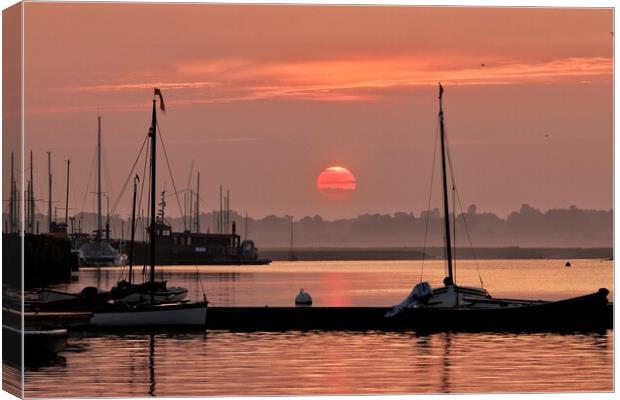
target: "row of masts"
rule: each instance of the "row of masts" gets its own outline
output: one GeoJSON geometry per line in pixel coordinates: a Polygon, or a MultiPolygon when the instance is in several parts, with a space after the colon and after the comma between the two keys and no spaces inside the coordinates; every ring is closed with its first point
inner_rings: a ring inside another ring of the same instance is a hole
{"type": "MultiPolygon", "coordinates": [[[[71,160],[66,160],[66,194],[64,208],[64,221],[59,222],[57,217],[58,213],[58,207],[54,206],[53,191],[52,152],[47,151],[48,171],[47,227],[50,232],[53,223],[64,223],[65,228],[71,226],[71,233],[77,232],[81,233],[82,219],[82,212],[77,220],[78,225],[74,227],[75,217],[69,217],[69,206],[70,172],[71,160]]],[[[34,234],[40,231],[39,222],[35,219],[36,212],[35,203],[40,200],[35,200],[34,187],[34,168],[33,153],[30,151],[30,173],[24,193],[25,205],[25,232],[34,234]]],[[[21,197],[14,174],[15,169],[14,160],[14,154],[11,153],[11,183],[8,218],[5,222],[5,232],[18,232],[20,228],[19,218],[21,197]]],[[[230,194],[229,190],[224,191],[220,184],[220,211],[213,210],[215,233],[225,234],[230,232],[231,221],[230,214],[230,194]]],[[[97,229],[94,233],[96,240],[110,239],[110,230],[109,197],[105,196],[107,212],[105,219],[105,227],[103,221],[102,203],[103,193],[101,189],[100,169],[98,167],[97,178],[97,229]]],[[[186,224],[191,227],[190,231],[201,233],[200,212],[200,172],[197,172],[196,191],[190,190],[190,195],[193,200],[190,205],[191,224],[186,224]]],[[[98,125],[98,154],[101,145],[100,136],[101,123],[99,118],[98,125]]],[[[164,205],[163,198],[160,206],[164,205]]],[[[99,155],[96,161],[100,162],[99,155]]],[[[164,217],[160,214],[159,219],[164,217]]]]}
{"type": "MultiPolygon", "coordinates": [[[[34,171],[33,152],[30,150],[29,176],[23,196],[24,200],[24,232],[30,234],[39,234],[39,221],[36,221],[36,213],[35,202],[38,201],[35,197],[34,184],[34,171]]],[[[21,207],[21,198],[14,172],[15,166],[14,154],[12,151],[11,156],[11,174],[9,204],[9,212],[8,219],[5,223],[5,232],[10,233],[18,233],[21,229],[20,219],[21,207]]],[[[52,189],[51,152],[47,152],[48,158],[48,231],[51,231],[52,224],[55,222],[52,216],[52,189]]],[[[65,212],[64,226],[66,227],[69,221],[68,212],[70,173],[70,160],[66,160],[67,168],[65,212]]]]}
{"type": "MultiPolygon", "coordinates": [[[[189,214],[186,210],[183,220],[185,227],[189,227],[188,232],[201,233],[200,214],[200,171],[197,174],[196,189],[195,193],[192,188],[188,190],[189,194],[189,200],[186,192],[184,199],[185,210],[189,203],[189,214]]],[[[225,191],[221,184],[219,187],[219,211],[214,209],[212,214],[213,220],[214,233],[223,234],[227,234],[231,232],[230,203],[230,190],[225,191]]],[[[208,227],[206,232],[210,233],[210,227],[208,227]]]]}
{"type": "MultiPolygon", "coordinates": [[[[101,117],[98,115],[97,146],[97,175],[96,186],[97,208],[97,227],[95,232],[95,240],[110,240],[110,228],[109,197],[106,196],[107,208],[107,214],[104,229],[103,222],[102,202],[101,157],[101,117]]],[[[27,187],[24,194],[25,204],[25,233],[39,233],[39,222],[35,220],[35,202],[33,174],[34,172],[33,155],[31,150],[30,155],[30,178],[27,182],[27,187]]],[[[189,231],[201,233],[200,214],[200,173],[198,171],[196,181],[196,191],[189,189],[189,200],[186,193],[185,205],[189,204],[190,209],[189,216],[185,211],[183,218],[184,226],[189,227],[189,231]]],[[[14,156],[12,152],[11,157],[11,187],[9,203],[9,217],[5,224],[5,232],[18,232],[20,228],[19,220],[20,206],[20,195],[14,175],[14,156]]],[[[230,206],[230,193],[227,189],[225,194],[220,184],[219,203],[220,207],[219,212],[213,210],[213,223],[216,233],[223,234],[231,233],[230,206]]],[[[47,219],[48,231],[52,230],[52,224],[56,222],[57,207],[54,207],[54,214],[52,214],[52,205],[54,201],[52,197],[53,180],[52,167],[52,153],[48,151],[48,202],[47,219]]],[[[71,232],[74,233],[74,218],[69,218],[68,212],[69,206],[70,161],[66,159],[67,169],[64,227],[66,230],[71,222],[71,232]]],[[[164,194],[162,192],[161,214],[159,218],[163,220],[164,194]]],[[[82,217],[78,221],[78,232],[81,233],[82,217]]]]}

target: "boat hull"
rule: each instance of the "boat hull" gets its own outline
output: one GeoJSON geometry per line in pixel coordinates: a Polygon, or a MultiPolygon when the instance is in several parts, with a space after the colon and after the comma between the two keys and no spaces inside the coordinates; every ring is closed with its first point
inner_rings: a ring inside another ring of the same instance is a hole
{"type": "Polygon", "coordinates": [[[608,289],[601,289],[597,292],[592,294],[560,301],[548,302],[538,302],[518,307],[476,308],[458,307],[450,308],[430,307],[408,308],[393,318],[392,324],[397,326],[425,330],[471,330],[478,331],[482,330],[497,331],[506,330],[531,331],[578,330],[605,329],[610,327],[607,295],[608,289]]]}
{"type": "Polygon", "coordinates": [[[94,311],[90,321],[91,327],[112,328],[139,328],[162,327],[202,327],[206,326],[207,311],[207,302],[197,303],[169,304],[149,306],[143,306],[132,308],[112,308],[105,310],[94,311]]]}
{"type": "Polygon", "coordinates": [[[241,331],[336,330],[365,331],[369,330],[386,331],[412,331],[426,332],[450,330],[457,331],[557,332],[574,331],[600,332],[613,327],[613,308],[606,300],[605,291],[577,298],[555,302],[542,303],[538,302],[523,307],[489,308],[473,310],[436,308],[409,309],[391,318],[385,316],[391,311],[390,307],[216,307],[210,308],[207,329],[241,331]]]}

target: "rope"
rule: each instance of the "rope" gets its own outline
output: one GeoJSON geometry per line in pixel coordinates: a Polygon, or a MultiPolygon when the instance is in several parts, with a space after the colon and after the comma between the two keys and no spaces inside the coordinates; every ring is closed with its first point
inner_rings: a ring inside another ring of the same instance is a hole
{"type": "Polygon", "coordinates": [[[422,255],[422,263],[420,277],[420,282],[422,282],[423,277],[424,267],[426,256],[426,250],[428,234],[429,223],[430,211],[430,207],[432,196],[432,192],[436,160],[437,146],[438,141],[439,137],[438,130],[439,132],[439,121],[437,124],[433,154],[433,159],[432,163],[430,184],[429,195],[427,206],[426,220],[425,224],[425,228],[424,243],[422,255]]]}
{"type": "Polygon", "coordinates": [[[463,221],[466,233],[472,254],[473,259],[476,267],[477,274],[481,285],[484,289],[484,284],[481,275],[478,262],[472,242],[471,237],[468,226],[467,221],[461,202],[459,194],[457,189],[456,194],[456,198],[460,208],[463,221]]]}
{"type": "Polygon", "coordinates": [[[197,275],[197,279],[201,288],[201,290],[203,295],[203,299],[206,303],[207,301],[207,297],[206,292],[203,285],[197,265],[195,265],[197,275]]]}
{"type": "Polygon", "coordinates": [[[137,157],[132,166],[127,178],[122,186],[121,190],[115,202],[114,202],[111,214],[115,213],[121,199],[124,194],[128,184],[132,177],[140,157],[148,140],[148,134],[144,140],[141,147],[137,157]]]}
{"type": "Polygon", "coordinates": [[[452,189],[453,199],[453,260],[452,258],[453,264],[453,278],[455,285],[456,283],[456,258],[457,260],[456,253],[456,211],[455,207],[456,205],[455,198],[456,188],[453,183],[452,189]]]}
{"type": "MultiPolygon", "coordinates": [[[[178,190],[176,189],[176,185],[172,174],[170,165],[163,139],[160,127],[159,128],[159,124],[157,121],[157,129],[159,134],[160,140],[163,150],[166,161],[169,174],[172,181],[173,188],[178,205],[179,209],[181,215],[183,215],[183,208],[181,205],[180,200],[178,196],[178,190]]],[[[184,226],[184,230],[188,229],[185,221],[185,218],[183,218],[184,226]]]]}
{"type": "Polygon", "coordinates": [[[87,183],[86,187],[86,191],[85,191],[81,206],[81,210],[83,211],[89,190],[91,180],[93,173],[95,163],[96,159],[96,153],[97,155],[96,148],[94,154],[95,155],[93,155],[87,183]]]}
{"type": "Polygon", "coordinates": [[[447,136],[445,137],[446,145],[446,150],[451,179],[458,204],[461,211],[461,215],[463,219],[464,225],[468,239],[468,240],[476,268],[477,274],[482,287],[484,287],[483,281],[481,275],[477,258],[473,246],[464,211],[461,202],[458,190],[456,184],[453,170],[453,166],[450,153],[449,148],[447,141],[447,136]]]}

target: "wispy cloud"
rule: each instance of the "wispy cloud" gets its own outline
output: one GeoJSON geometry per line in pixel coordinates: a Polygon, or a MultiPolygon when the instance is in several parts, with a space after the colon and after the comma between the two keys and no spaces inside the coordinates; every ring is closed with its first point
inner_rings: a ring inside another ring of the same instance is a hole
{"type": "MultiPolygon", "coordinates": [[[[482,64],[469,59],[452,60],[435,58],[431,63],[427,59],[411,57],[390,57],[379,59],[368,58],[346,59],[334,59],[288,62],[258,62],[250,60],[228,59],[205,62],[180,63],[176,68],[157,79],[128,82],[127,78],[115,83],[58,88],[62,92],[104,94],[134,93],[155,87],[176,92],[166,103],[172,106],[223,103],[272,99],[331,102],[346,102],[377,101],[386,98],[389,90],[403,89],[433,85],[440,81],[450,85],[502,85],[532,83],[556,83],[569,82],[587,84],[601,77],[610,78],[613,72],[613,59],[602,57],[580,58],[575,57],[539,62],[499,61],[482,64]],[[174,81],[166,81],[163,76],[174,76],[174,81]]],[[[73,112],[95,107],[84,102],[79,105],[56,105],[53,109],[33,110],[40,112],[73,112]]],[[[108,106],[102,105],[99,97],[97,109],[131,111],[142,107],[132,101],[108,106]]],[[[118,101],[118,95],[109,98],[118,101]]]]}
{"type": "Polygon", "coordinates": [[[214,82],[172,82],[150,81],[152,82],[132,83],[102,84],[100,85],[89,85],[73,87],[58,88],[58,90],[84,92],[106,92],[125,91],[151,89],[155,87],[168,90],[189,89],[201,89],[215,86],[218,84],[214,82]]]}

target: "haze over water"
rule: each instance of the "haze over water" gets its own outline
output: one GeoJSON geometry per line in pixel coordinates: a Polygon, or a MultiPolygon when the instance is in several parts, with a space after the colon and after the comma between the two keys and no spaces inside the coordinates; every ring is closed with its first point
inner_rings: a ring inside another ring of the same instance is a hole
{"type": "MultiPolygon", "coordinates": [[[[543,391],[611,391],[613,387],[613,330],[595,333],[443,333],[420,335],[415,332],[271,332],[235,333],[219,331],[148,335],[140,334],[79,334],[71,336],[69,348],[47,365],[30,366],[26,372],[26,395],[31,396],[77,396],[220,395],[410,393],[520,392],[543,391]]],[[[420,279],[421,261],[301,262],[276,262],[268,266],[220,267],[198,267],[202,282],[213,307],[228,305],[291,305],[300,286],[311,293],[316,306],[388,306],[400,302],[420,279]]],[[[478,270],[486,287],[493,296],[554,300],[593,292],[604,286],[610,290],[609,300],[613,299],[612,261],[572,260],[572,268],[563,267],[565,260],[486,260],[478,262],[478,268],[473,261],[457,261],[457,281],[464,285],[479,285],[478,270]]],[[[188,287],[191,299],[201,297],[200,283],[196,279],[197,267],[162,267],[160,271],[169,284],[188,287]]],[[[102,289],[110,287],[120,275],[120,269],[82,269],[79,282],[56,287],[73,291],[99,282],[102,289]]],[[[443,261],[425,262],[423,277],[437,288],[443,275],[443,261]]]]}

